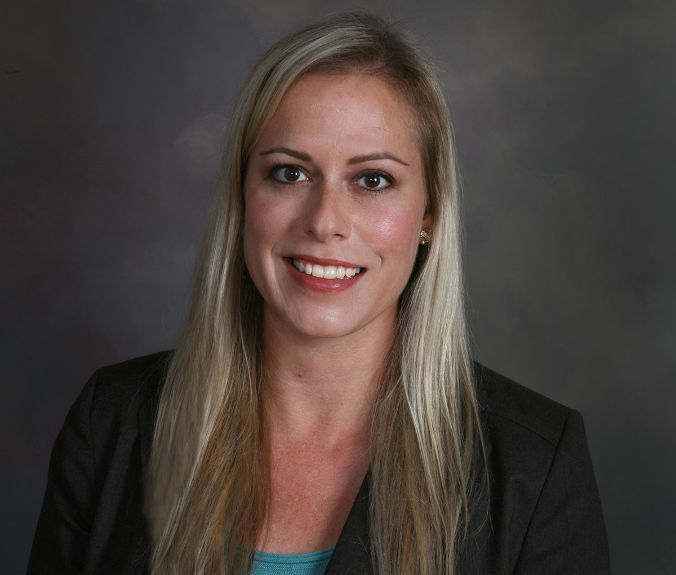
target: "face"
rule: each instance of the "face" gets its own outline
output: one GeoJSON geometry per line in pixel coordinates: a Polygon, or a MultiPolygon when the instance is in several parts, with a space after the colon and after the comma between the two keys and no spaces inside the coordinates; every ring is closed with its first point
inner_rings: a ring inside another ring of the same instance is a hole
{"type": "Polygon", "coordinates": [[[245,211],[244,251],[248,270],[264,301],[264,323],[274,322],[277,328],[312,337],[344,337],[366,329],[375,337],[391,333],[396,319],[398,299],[410,276],[416,255],[421,228],[431,226],[432,217],[426,211],[423,165],[409,107],[383,80],[371,76],[310,74],[303,77],[288,90],[250,156],[244,187],[245,211]]]}

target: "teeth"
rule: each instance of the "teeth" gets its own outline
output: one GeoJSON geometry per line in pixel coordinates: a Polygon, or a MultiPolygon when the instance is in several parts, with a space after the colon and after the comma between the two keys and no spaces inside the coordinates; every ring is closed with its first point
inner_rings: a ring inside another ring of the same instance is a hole
{"type": "Polygon", "coordinates": [[[292,262],[293,266],[301,272],[314,277],[328,279],[349,279],[355,276],[361,272],[361,268],[345,268],[342,266],[332,266],[334,265],[323,266],[319,264],[314,264],[295,259],[293,259],[292,262]]]}
{"type": "Polygon", "coordinates": [[[323,278],[324,276],[324,267],[318,264],[314,264],[312,267],[312,276],[314,277],[323,278]]]}

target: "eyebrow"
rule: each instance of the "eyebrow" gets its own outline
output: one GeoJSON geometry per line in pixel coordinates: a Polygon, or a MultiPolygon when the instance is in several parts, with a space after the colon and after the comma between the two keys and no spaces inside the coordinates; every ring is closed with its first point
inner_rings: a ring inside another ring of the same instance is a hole
{"type": "Polygon", "coordinates": [[[388,152],[381,152],[367,155],[359,156],[352,158],[348,161],[348,165],[353,165],[370,161],[387,159],[392,160],[406,166],[409,166],[409,164],[388,152]]]}
{"type": "MultiPolygon", "coordinates": [[[[348,160],[348,165],[354,165],[370,161],[387,159],[394,161],[406,166],[409,166],[409,164],[388,152],[381,152],[354,157],[348,160]]],[[[308,154],[288,148],[283,147],[280,147],[260,152],[259,155],[263,156],[275,153],[282,153],[299,159],[305,161],[311,161],[311,156],[308,154]]]]}
{"type": "Polygon", "coordinates": [[[276,153],[282,153],[290,156],[295,157],[304,161],[311,161],[311,155],[298,151],[283,147],[279,147],[268,150],[260,152],[259,155],[262,156],[271,154],[276,153]]]}

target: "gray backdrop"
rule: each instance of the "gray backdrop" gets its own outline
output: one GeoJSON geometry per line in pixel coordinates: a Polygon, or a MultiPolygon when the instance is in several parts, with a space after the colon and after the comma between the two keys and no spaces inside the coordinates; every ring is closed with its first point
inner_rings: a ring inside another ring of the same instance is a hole
{"type": "Polygon", "coordinates": [[[676,97],[676,3],[665,0],[604,1],[574,0],[340,2],[299,0],[123,0],[96,2],[4,0],[0,12],[0,213],[1,316],[0,477],[1,508],[0,572],[23,573],[45,486],[49,451],[67,410],[87,378],[97,367],[172,346],[184,314],[195,252],[213,186],[221,136],[236,89],[262,50],[286,33],[326,12],[348,8],[367,8],[406,22],[440,67],[455,125],[464,182],[468,292],[478,358],[489,366],[583,413],[605,512],[615,575],[676,573],[675,423],[676,339],[675,205],[676,97]]]}

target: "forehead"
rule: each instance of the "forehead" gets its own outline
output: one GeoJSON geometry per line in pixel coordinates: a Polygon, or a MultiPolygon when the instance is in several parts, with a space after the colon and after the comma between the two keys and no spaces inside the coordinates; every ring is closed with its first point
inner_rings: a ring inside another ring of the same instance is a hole
{"type": "Polygon", "coordinates": [[[302,76],[287,90],[262,135],[261,140],[302,135],[309,138],[348,138],[355,143],[373,140],[374,145],[383,145],[383,139],[391,138],[399,145],[417,147],[418,137],[413,114],[407,102],[387,81],[377,76],[356,73],[344,74],[309,73],[302,76]]]}

